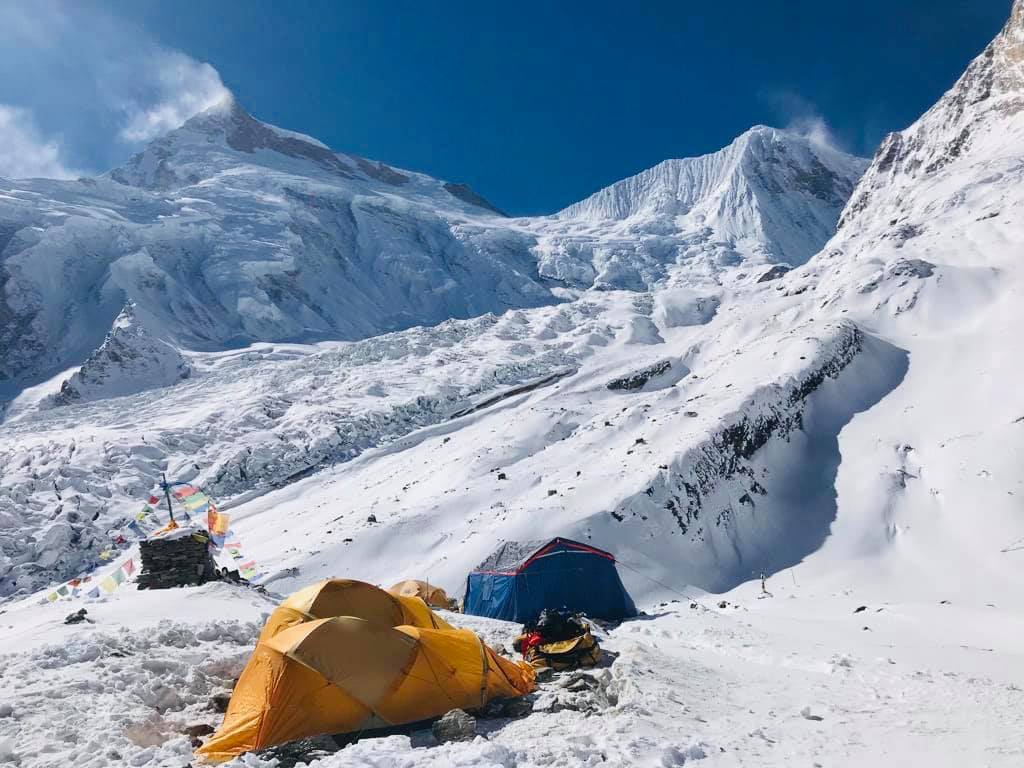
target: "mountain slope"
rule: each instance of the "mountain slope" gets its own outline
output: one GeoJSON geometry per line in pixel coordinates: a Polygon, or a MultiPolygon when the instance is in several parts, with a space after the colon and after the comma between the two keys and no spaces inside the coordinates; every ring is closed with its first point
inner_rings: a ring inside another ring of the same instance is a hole
{"type": "Polygon", "coordinates": [[[30,382],[78,362],[97,347],[123,305],[133,300],[155,335],[191,349],[220,349],[257,340],[361,338],[394,329],[557,301],[538,275],[527,237],[499,225],[501,220],[467,189],[357,158],[337,155],[316,142],[257,122],[230,100],[194,118],[105,177],[71,182],[0,182],[0,319],[0,378],[30,382]]]}
{"type": "Polygon", "coordinates": [[[823,243],[860,163],[781,132],[759,127],[719,154],[722,179],[710,197],[690,178],[705,210],[721,197],[713,228],[695,220],[660,234],[655,218],[647,217],[644,231],[623,232],[617,218],[595,223],[596,210],[580,218],[506,219],[468,187],[332,151],[316,140],[259,122],[229,98],[154,142],[124,165],[99,178],[65,182],[38,180],[0,183],[0,381],[10,393],[81,362],[99,346],[121,308],[132,301],[154,337],[194,351],[218,350],[258,341],[353,340],[418,325],[558,302],[572,295],[565,288],[647,288],[666,279],[676,262],[690,264],[686,277],[715,287],[723,278],[722,265],[781,260],[800,261],[809,247],[823,243]]]}

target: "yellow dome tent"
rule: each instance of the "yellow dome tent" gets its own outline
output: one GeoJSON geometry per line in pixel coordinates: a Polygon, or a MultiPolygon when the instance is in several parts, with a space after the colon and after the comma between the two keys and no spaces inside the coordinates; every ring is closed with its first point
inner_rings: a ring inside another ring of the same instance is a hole
{"type": "Polygon", "coordinates": [[[451,601],[443,589],[421,580],[409,579],[400,582],[389,588],[389,592],[398,596],[417,597],[423,600],[428,606],[446,609],[451,607],[451,601]]]}
{"type": "Polygon", "coordinates": [[[417,627],[440,629],[453,629],[450,625],[430,610],[424,601],[414,596],[395,595],[371,584],[360,581],[343,579],[329,579],[309,586],[291,595],[271,614],[259,637],[260,642],[268,640],[284,630],[308,621],[339,616],[354,616],[387,627],[406,625],[417,627]]]}
{"type": "Polygon", "coordinates": [[[408,626],[391,627],[358,618],[338,617],[307,622],[288,628],[258,644],[233,693],[223,725],[196,753],[213,761],[225,761],[240,754],[297,739],[322,734],[336,734],[414,722],[437,716],[455,708],[474,709],[494,698],[517,697],[530,692],[534,686],[533,668],[502,658],[469,630],[433,629],[408,626]]]}

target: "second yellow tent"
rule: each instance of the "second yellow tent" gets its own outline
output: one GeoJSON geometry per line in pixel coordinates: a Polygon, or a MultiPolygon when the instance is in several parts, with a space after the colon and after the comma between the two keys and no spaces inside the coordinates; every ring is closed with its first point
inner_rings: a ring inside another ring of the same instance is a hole
{"type": "Polygon", "coordinates": [[[330,579],[316,583],[289,596],[269,617],[259,638],[260,643],[270,639],[286,629],[312,620],[342,616],[353,616],[387,627],[404,625],[437,629],[452,629],[450,625],[434,613],[420,598],[393,594],[366,582],[346,579],[330,579]]]}

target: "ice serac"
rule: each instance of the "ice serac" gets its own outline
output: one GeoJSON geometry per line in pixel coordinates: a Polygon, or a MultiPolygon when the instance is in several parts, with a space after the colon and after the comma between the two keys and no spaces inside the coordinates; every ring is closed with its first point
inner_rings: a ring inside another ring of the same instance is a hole
{"type": "Polygon", "coordinates": [[[677,261],[716,252],[721,265],[750,261],[799,265],[817,252],[834,231],[836,221],[867,162],[801,135],[758,125],[718,152],[694,158],[667,160],[635,176],[620,181],[559,213],[559,219],[581,230],[594,227],[607,236],[628,237],[652,245],[661,238],[665,260],[677,261]]]}
{"type": "Polygon", "coordinates": [[[52,401],[59,406],[90,400],[96,400],[131,394],[149,389],[168,386],[179,382],[190,375],[190,366],[177,348],[165,341],[153,337],[139,320],[134,305],[128,304],[115,320],[112,328],[101,345],[83,364],[80,369],[62,383],[59,394],[52,401]]]}

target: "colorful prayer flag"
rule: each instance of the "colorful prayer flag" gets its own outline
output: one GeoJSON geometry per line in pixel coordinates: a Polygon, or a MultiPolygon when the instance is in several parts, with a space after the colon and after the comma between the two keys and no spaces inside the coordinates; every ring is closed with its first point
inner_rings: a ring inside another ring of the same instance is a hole
{"type": "Polygon", "coordinates": [[[117,588],[118,584],[112,577],[108,576],[100,582],[100,587],[105,591],[109,593],[113,592],[117,588]]]}
{"type": "Polygon", "coordinates": [[[135,570],[133,559],[128,559],[122,566],[122,568],[125,572],[129,576],[133,574],[135,570]]]}
{"type": "Polygon", "coordinates": [[[229,530],[230,516],[227,514],[218,512],[217,515],[213,532],[214,533],[220,536],[226,536],[229,530]]]}
{"type": "Polygon", "coordinates": [[[127,578],[127,576],[122,569],[118,568],[110,577],[118,584],[123,583],[127,578]]]}
{"type": "Polygon", "coordinates": [[[104,550],[99,553],[99,559],[106,561],[113,559],[114,553],[110,550],[104,550]]]}
{"type": "Polygon", "coordinates": [[[204,514],[208,514],[209,510],[214,509],[208,501],[194,508],[186,508],[185,513],[193,515],[198,517],[204,514]]]}
{"type": "Polygon", "coordinates": [[[87,593],[87,597],[92,598],[98,598],[100,595],[100,591],[99,587],[95,587],[87,593]]]}
{"type": "Polygon", "coordinates": [[[192,511],[209,503],[209,497],[200,492],[184,499],[181,502],[185,509],[192,511]]]}
{"type": "Polygon", "coordinates": [[[52,602],[58,600],[59,596],[57,592],[53,592],[48,595],[47,596],[47,601],[52,602]]]}
{"type": "Polygon", "coordinates": [[[197,493],[199,490],[190,485],[184,485],[174,491],[172,495],[179,500],[193,495],[197,493]]]}
{"type": "Polygon", "coordinates": [[[57,590],[57,594],[60,596],[67,596],[69,593],[68,587],[65,585],[61,585],[57,590]]]}
{"type": "Polygon", "coordinates": [[[153,505],[158,504],[160,500],[159,499],[158,497],[154,496],[151,495],[148,499],[148,504],[153,505]]]}

